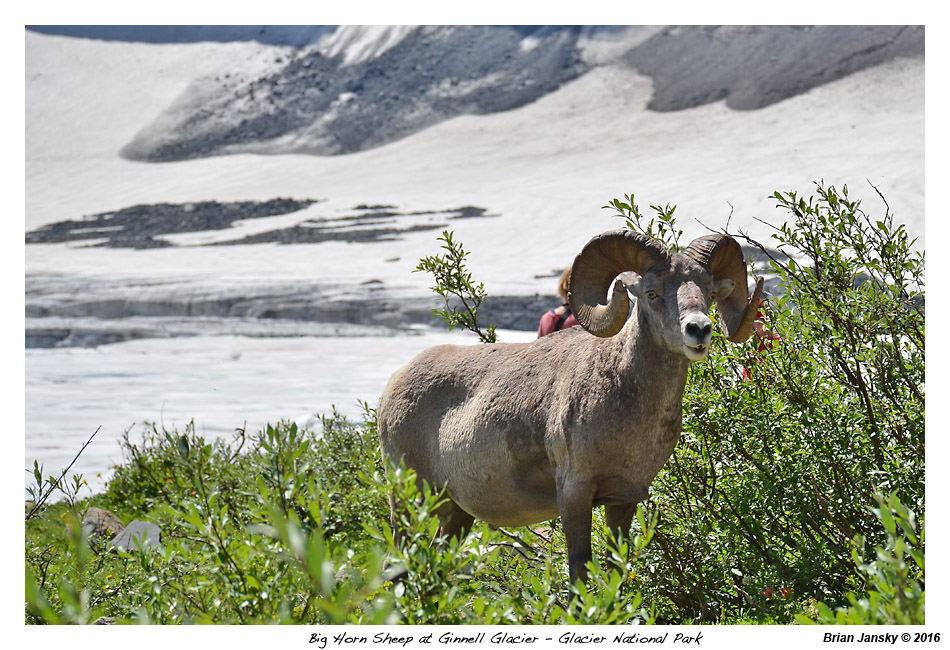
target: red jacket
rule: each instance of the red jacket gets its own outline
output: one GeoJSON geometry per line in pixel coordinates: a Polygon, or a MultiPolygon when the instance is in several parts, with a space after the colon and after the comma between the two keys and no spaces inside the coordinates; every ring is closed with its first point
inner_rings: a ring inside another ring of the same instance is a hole
{"type": "Polygon", "coordinates": [[[538,338],[550,334],[555,331],[565,329],[579,325],[579,323],[573,314],[567,309],[563,310],[568,315],[559,314],[553,309],[544,314],[540,319],[538,333],[538,338]]]}

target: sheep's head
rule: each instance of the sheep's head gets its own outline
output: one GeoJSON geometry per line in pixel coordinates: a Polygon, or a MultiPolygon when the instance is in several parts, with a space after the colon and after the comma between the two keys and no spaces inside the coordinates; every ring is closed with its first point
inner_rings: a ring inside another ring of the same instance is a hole
{"type": "Polygon", "coordinates": [[[706,358],[711,337],[712,323],[707,314],[712,302],[717,302],[724,332],[730,341],[742,342],[751,336],[762,285],[760,278],[750,302],[746,286],[746,265],[739,244],[731,237],[715,234],[697,238],[680,254],[673,254],[660,243],[647,236],[628,230],[619,230],[601,234],[588,243],[574,261],[570,282],[569,300],[573,312],[582,326],[596,336],[609,337],[619,332],[625,323],[629,309],[628,289],[637,297],[646,316],[653,325],[652,330],[669,350],[695,361],[706,358]],[[636,278],[625,285],[617,276],[626,271],[636,272],[636,278]],[[614,289],[609,301],[603,304],[612,283],[614,289]]]}

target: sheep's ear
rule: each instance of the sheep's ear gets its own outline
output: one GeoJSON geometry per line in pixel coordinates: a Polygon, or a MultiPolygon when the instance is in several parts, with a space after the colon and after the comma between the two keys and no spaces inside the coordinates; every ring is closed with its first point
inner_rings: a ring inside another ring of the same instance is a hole
{"type": "Polygon", "coordinates": [[[715,283],[715,284],[712,296],[712,301],[721,301],[728,297],[733,291],[736,285],[735,281],[729,278],[724,278],[715,283]]]}
{"type": "Polygon", "coordinates": [[[619,275],[621,281],[626,289],[635,296],[639,296],[641,292],[642,282],[642,276],[633,272],[625,272],[619,275]]]}

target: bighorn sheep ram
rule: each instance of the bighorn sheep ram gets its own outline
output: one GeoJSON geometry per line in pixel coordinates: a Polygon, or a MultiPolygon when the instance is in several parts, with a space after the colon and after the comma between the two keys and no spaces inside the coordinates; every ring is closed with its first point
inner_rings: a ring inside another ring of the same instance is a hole
{"type": "Polygon", "coordinates": [[[638,503],[647,496],[650,484],[671,455],[681,431],[683,396],[690,362],[706,358],[713,324],[707,314],[712,302],[717,301],[721,325],[729,341],[740,342],[750,337],[763,282],[760,278],[749,301],[746,265],[738,242],[718,233],[697,238],[682,253],[674,254],[656,240],[628,229],[603,233],[590,241],[575,259],[570,280],[569,304],[584,329],[575,327],[528,343],[463,346],[442,345],[426,350],[392,376],[378,405],[378,428],[383,458],[398,464],[401,460],[435,488],[445,488],[449,499],[439,514],[442,534],[461,535],[477,518],[497,527],[527,525],[561,516],[566,538],[571,582],[586,579],[586,563],[592,559],[591,540],[592,508],[604,504],[607,525],[616,539],[627,534],[638,503]],[[629,294],[617,276],[629,270],[639,274],[627,287],[637,299],[629,318],[629,294]],[[611,283],[615,287],[608,303],[604,302],[611,283]]]}

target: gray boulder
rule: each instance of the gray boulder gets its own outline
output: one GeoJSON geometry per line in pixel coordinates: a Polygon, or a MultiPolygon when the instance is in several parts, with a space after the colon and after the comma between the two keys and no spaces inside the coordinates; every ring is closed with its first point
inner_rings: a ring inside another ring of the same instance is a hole
{"type": "Polygon", "coordinates": [[[104,541],[122,531],[124,527],[116,515],[106,510],[94,507],[90,507],[83,516],[82,525],[82,529],[86,536],[93,540],[99,541],[100,540],[104,541]]]}
{"type": "Polygon", "coordinates": [[[157,550],[161,549],[160,539],[161,533],[160,527],[153,523],[136,520],[131,522],[117,535],[111,540],[111,544],[118,549],[131,552],[137,550],[141,544],[141,549],[157,550]]]}

